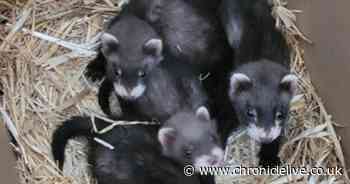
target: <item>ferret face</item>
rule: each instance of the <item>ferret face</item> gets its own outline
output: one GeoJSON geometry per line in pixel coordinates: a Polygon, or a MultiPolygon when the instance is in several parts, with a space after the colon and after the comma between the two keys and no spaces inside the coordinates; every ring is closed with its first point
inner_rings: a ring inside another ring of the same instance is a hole
{"type": "Polygon", "coordinates": [[[265,143],[269,143],[276,139],[281,133],[285,124],[288,119],[289,109],[289,103],[296,90],[297,80],[296,76],[289,74],[286,75],[276,83],[271,82],[263,83],[258,82],[255,80],[242,73],[235,73],[231,75],[230,84],[230,89],[229,94],[234,108],[239,121],[247,126],[248,135],[259,142],[265,143]]]}
{"type": "Polygon", "coordinates": [[[114,90],[118,96],[127,100],[133,100],[138,98],[143,95],[147,88],[146,84],[148,75],[152,72],[155,67],[160,63],[163,58],[162,55],[162,41],[157,38],[152,38],[147,40],[143,43],[134,47],[123,48],[122,43],[120,43],[116,37],[108,33],[104,33],[102,37],[102,51],[107,60],[107,66],[106,70],[108,79],[113,82],[114,90]]]}
{"type": "Polygon", "coordinates": [[[197,168],[205,166],[217,166],[223,163],[224,152],[220,146],[218,135],[216,131],[215,121],[210,120],[209,113],[205,107],[199,107],[196,114],[186,113],[178,113],[168,120],[163,127],[159,130],[158,137],[163,149],[163,154],[184,165],[191,165],[197,168]]]}
{"type": "Polygon", "coordinates": [[[148,68],[142,67],[134,67],[136,68],[127,67],[116,64],[110,67],[113,69],[113,73],[111,74],[113,78],[113,84],[114,90],[118,96],[122,97],[123,98],[133,100],[131,99],[136,99],[144,94],[146,87],[145,80],[146,76],[150,71],[146,69],[148,68]]]}

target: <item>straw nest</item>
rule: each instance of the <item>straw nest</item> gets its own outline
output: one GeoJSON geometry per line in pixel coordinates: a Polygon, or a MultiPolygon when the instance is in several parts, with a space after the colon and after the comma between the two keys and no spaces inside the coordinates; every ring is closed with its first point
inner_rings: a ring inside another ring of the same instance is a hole
{"type": "MultiPolygon", "coordinates": [[[[66,151],[67,157],[63,174],[56,168],[50,153],[51,134],[58,124],[73,115],[85,114],[103,116],[96,102],[96,87],[87,83],[83,76],[84,69],[88,62],[94,57],[98,34],[102,30],[105,20],[118,12],[122,1],[102,0],[0,0],[0,74],[1,82],[0,87],[4,94],[1,99],[0,109],[3,122],[7,124],[11,132],[19,143],[19,147],[13,149],[20,155],[16,167],[22,183],[39,184],[43,183],[48,184],[95,183],[87,168],[85,145],[84,140],[72,140],[66,151]]],[[[295,14],[299,12],[285,9],[285,3],[278,0],[270,0],[275,6],[272,13],[277,18],[277,25],[285,34],[293,50],[292,55],[292,70],[300,76],[299,87],[299,96],[292,103],[292,116],[290,120],[287,139],[281,150],[280,155],[285,163],[296,166],[344,167],[344,159],[337,135],[334,130],[335,125],[314,88],[304,64],[303,53],[300,42],[310,41],[303,36],[295,25],[295,14]]],[[[349,181],[347,175],[339,176],[240,176],[218,177],[219,183],[271,183],[275,184],[290,183],[345,183],[349,181]]],[[[244,130],[234,133],[227,151],[227,163],[232,165],[239,164],[250,166],[256,166],[257,160],[255,155],[257,148],[256,144],[245,135],[244,130]]]]}

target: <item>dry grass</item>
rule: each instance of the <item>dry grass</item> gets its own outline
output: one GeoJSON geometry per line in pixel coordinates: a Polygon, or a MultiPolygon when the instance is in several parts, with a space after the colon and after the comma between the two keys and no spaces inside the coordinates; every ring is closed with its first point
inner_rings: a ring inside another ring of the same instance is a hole
{"type": "MultiPolygon", "coordinates": [[[[47,184],[94,183],[88,172],[85,156],[84,141],[71,141],[73,145],[67,149],[68,155],[63,175],[56,167],[51,158],[50,149],[51,135],[56,126],[62,121],[73,115],[92,113],[101,114],[95,98],[96,88],[88,84],[82,75],[87,62],[94,56],[98,34],[103,28],[104,20],[119,10],[116,2],[112,0],[0,0],[0,55],[0,88],[5,93],[1,101],[0,110],[4,121],[18,141],[20,146],[16,150],[20,155],[17,167],[22,183],[39,184],[43,183],[47,184]]],[[[286,163],[296,166],[344,167],[344,160],[337,136],[334,130],[334,123],[324,107],[311,82],[303,61],[303,50],[300,46],[301,42],[308,41],[300,32],[294,24],[294,11],[290,11],[284,8],[284,3],[279,0],[270,0],[276,5],[273,13],[276,17],[278,26],[284,31],[292,47],[293,71],[300,77],[299,88],[299,98],[292,103],[292,116],[286,142],[282,148],[280,155],[286,163]]],[[[276,184],[285,183],[345,183],[350,181],[344,176],[247,176],[222,177],[218,179],[224,183],[272,183],[276,184]]],[[[243,134],[236,133],[235,138],[228,150],[228,164],[244,164],[254,166],[258,162],[255,156],[257,145],[243,134]]]]}

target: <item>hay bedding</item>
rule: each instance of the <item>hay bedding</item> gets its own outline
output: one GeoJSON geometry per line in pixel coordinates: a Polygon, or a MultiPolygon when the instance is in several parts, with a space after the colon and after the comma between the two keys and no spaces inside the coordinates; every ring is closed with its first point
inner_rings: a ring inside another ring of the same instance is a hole
{"type": "MultiPolygon", "coordinates": [[[[82,74],[87,62],[93,58],[98,34],[103,28],[104,20],[119,11],[118,2],[110,0],[0,0],[0,69],[1,89],[4,93],[1,100],[0,109],[2,121],[8,125],[19,143],[19,147],[15,149],[20,156],[16,166],[22,183],[39,184],[47,184],[96,183],[91,177],[87,166],[84,140],[72,140],[67,150],[67,159],[63,175],[56,167],[51,157],[50,150],[51,133],[58,124],[72,115],[89,114],[103,116],[96,102],[96,86],[87,83],[82,74]]],[[[278,0],[271,0],[275,5],[273,13],[277,19],[277,24],[285,33],[293,49],[292,56],[293,60],[292,69],[300,76],[299,89],[299,97],[292,104],[292,114],[286,142],[282,148],[280,155],[286,163],[297,166],[301,165],[331,167],[339,166],[344,167],[344,160],[337,136],[334,131],[334,123],[312,85],[307,71],[304,65],[303,51],[299,44],[305,41],[309,42],[300,32],[295,25],[294,11],[285,10],[285,3],[278,0]]],[[[344,183],[349,182],[346,175],[342,176],[252,176],[218,177],[219,183],[272,183],[276,184],[289,183],[344,183]]],[[[242,132],[237,131],[234,135],[227,152],[228,163],[233,165],[242,164],[253,166],[258,162],[255,156],[258,146],[242,132]]]]}

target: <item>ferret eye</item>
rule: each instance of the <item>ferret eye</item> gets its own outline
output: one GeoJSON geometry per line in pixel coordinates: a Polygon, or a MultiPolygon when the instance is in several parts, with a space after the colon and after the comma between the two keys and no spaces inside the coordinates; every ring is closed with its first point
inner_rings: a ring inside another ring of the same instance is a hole
{"type": "Polygon", "coordinates": [[[193,150],[191,149],[193,148],[185,148],[184,151],[184,157],[188,159],[190,159],[192,155],[193,150]]]}
{"type": "Polygon", "coordinates": [[[255,118],[257,115],[256,110],[252,109],[248,109],[247,114],[247,116],[251,118],[255,118]]]}
{"type": "Polygon", "coordinates": [[[138,76],[143,78],[144,77],[146,76],[146,73],[143,71],[141,69],[138,73],[138,76]]]}
{"type": "Polygon", "coordinates": [[[284,115],[282,112],[277,112],[276,115],[276,119],[279,120],[283,120],[285,116],[284,115]]]}
{"type": "Polygon", "coordinates": [[[118,76],[121,76],[122,74],[122,70],[119,68],[118,68],[115,73],[117,77],[118,76]]]}

